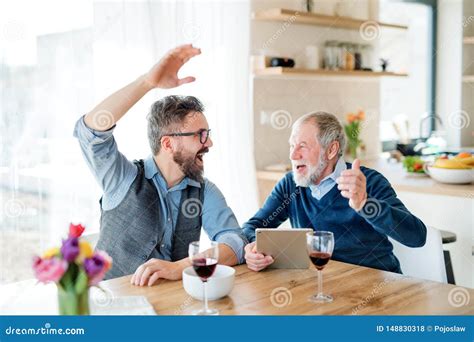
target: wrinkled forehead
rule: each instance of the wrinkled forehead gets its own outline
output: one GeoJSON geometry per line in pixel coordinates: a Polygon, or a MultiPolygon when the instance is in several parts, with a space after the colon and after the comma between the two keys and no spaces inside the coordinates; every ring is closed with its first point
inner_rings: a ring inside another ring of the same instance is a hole
{"type": "Polygon", "coordinates": [[[314,122],[310,121],[296,121],[292,128],[292,131],[289,140],[290,144],[296,144],[304,142],[309,144],[313,144],[317,143],[318,128],[314,122]]]}

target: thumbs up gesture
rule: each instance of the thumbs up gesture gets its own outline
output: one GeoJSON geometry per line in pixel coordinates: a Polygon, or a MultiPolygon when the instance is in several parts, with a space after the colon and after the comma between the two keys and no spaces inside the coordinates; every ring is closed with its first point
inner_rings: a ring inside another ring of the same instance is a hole
{"type": "Polygon", "coordinates": [[[353,163],[351,169],[342,171],[341,175],[336,181],[338,185],[338,189],[341,190],[341,195],[344,197],[349,199],[349,206],[357,211],[361,210],[365,203],[367,199],[366,184],[366,178],[360,169],[360,160],[356,159],[353,163]]]}

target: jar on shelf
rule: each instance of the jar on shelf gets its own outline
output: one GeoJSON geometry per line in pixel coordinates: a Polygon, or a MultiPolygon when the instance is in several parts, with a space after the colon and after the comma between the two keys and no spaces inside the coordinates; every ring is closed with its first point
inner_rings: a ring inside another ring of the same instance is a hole
{"type": "Polygon", "coordinates": [[[362,60],[361,49],[361,45],[357,44],[353,44],[354,54],[354,70],[362,70],[362,60]]]}
{"type": "Polygon", "coordinates": [[[335,41],[326,41],[324,45],[324,68],[328,70],[333,70],[337,69],[337,42],[335,41]]]}
{"type": "Polygon", "coordinates": [[[342,42],[338,42],[337,47],[337,53],[338,63],[337,61],[338,69],[340,70],[344,70],[345,68],[345,55],[346,47],[347,43],[342,42]]]}
{"type": "Polygon", "coordinates": [[[372,46],[368,44],[366,44],[361,46],[361,52],[362,64],[362,68],[365,69],[373,70],[372,52],[373,50],[372,46]]]}
{"type": "Polygon", "coordinates": [[[355,64],[354,49],[353,44],[349,43],[345,43],[344,48],[344,70],[354,70],[355,66],[355,64]]]}
{"type": "Polygon", "coordinates": [[[319,49],[317,46],[312,45],[308,45],[307,47],[306,45],[306,55],[305,68],[315,70],[320,68],[320,64],[319,49]]]}

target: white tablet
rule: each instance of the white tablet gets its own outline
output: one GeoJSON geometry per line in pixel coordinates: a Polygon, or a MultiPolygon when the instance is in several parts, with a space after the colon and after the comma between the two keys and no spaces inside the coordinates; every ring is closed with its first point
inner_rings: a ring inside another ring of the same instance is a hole
{"type": "Polygon", "coordinates": [[[268,267],[270,268],[304,269],[309,267],[309,259],[306,244],[306,234],[314,230],[310,228],[267,229],[261,228],[256,228],[256,248],[258,252],[267,255],[271,255],[275,262],[268,267]]]}

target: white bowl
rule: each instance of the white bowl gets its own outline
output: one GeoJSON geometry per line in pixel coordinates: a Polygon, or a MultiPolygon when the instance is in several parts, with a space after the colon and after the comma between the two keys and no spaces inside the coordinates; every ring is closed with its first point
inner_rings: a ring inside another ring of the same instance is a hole
{"type": "Polygon", "coordinates": [[[472,183],[474,180],[474,169],[448,169],[435,167],[431,166],[427,166],[428,173],[430,177],[441,183],[458,184],[463,184],[472,183]]]}
{"type": "MultiPolygon", "coordinates": [[[[207,281],[207,290],[208,300],[216,300],[226,296],[232,291],[234,283],[235,273],[234,268],[223,265],[217,265],[215,272],[207,281]]],[[[199,300],[203,300],[203,283],[194,270],[191,265],[183,270],[182,277],[183,286],[186,292],[195,299],[199,300]]]]}

